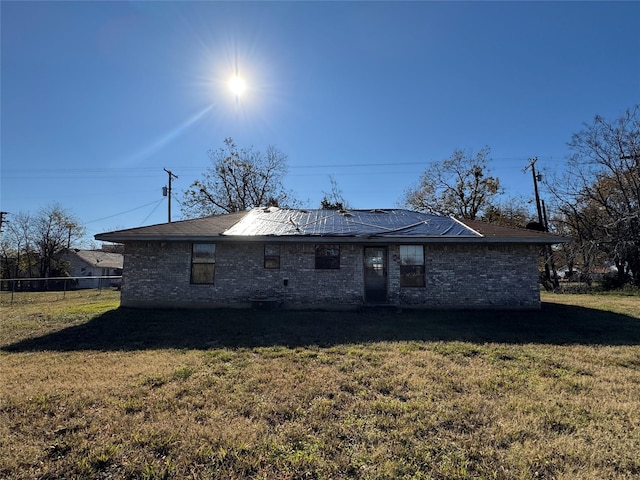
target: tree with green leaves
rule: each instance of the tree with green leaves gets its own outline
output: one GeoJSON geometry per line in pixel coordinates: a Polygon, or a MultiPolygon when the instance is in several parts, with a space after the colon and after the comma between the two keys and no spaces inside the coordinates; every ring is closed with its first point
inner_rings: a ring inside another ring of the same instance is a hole
{"type": "Polygon", "coordinates": [[[291,194],[286,191],[283,185],[283,179],[287,171],[287,156],[271,145],[263,153],[252,148],[239,148],[231,138],[225,138],[223,147],[208,152],[211,163],[200,180],[196,180],[184,193],[182,204],[182,212],[185,217],[192,218],[215,214],[230,213],[247,210],[254,207],[274,205],[289,206],[295,202],[291,194]]]}
{"type": "Polygon", "coordinates": [[[421,176],[418,184],[406,191],[403,203],[407,207],[420,211],[427,211],[447,215],[451,215],[465,219],[475,219],[485,212],[493,203],[494,197],[502,192],[499,179],[490,175],[489,163],[490,159],[490,149],[486,146],[476,154],[468,153],[457,148],[447,160],[431,162],[421,176]]]}

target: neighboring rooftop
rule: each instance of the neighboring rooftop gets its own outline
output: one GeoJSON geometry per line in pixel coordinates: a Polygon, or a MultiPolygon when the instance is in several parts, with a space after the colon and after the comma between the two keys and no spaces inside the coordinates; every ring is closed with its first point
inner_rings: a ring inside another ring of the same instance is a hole
{"type": "Polygon", "coordinates": [[[69,251],[76,254],[83,261],[95,267],[114,269],[123,269],[123,254],[117,253],[106,252],[102,250],[83,250],[73,249],[69,251]]]}

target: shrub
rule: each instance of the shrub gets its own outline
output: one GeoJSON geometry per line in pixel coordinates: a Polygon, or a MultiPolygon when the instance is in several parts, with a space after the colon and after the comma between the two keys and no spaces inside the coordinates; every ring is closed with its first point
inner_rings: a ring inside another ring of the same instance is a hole
{"type": "Polygon", "coordinates": [[[604,275],[602,280],[600,284],[601,289],[605,291],[618,290],[624,287],[631,279],[626,275],[621,278],[620,277],[617,272],[611,272],[604,275]]]}

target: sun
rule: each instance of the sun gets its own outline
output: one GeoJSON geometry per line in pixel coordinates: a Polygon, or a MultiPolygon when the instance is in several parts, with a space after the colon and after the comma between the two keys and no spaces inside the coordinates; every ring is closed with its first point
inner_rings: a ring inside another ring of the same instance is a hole
{"type": "Polygon", "coordinates": [[[230,89],[236,96],[240,96],[246,89],[246,83],[242,78],[238,76],[234,76],[229,80],[228,85],[230,89]]]}

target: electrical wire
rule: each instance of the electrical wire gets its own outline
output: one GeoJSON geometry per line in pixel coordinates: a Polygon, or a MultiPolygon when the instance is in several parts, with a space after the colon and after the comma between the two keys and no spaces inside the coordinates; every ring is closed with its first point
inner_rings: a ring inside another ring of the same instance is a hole
{"type": "Polygon", "coordinates": [[[141,225],[144,225],[145,223],[152,214],[153,214],[160,204],[164,201],[164,197],[157,202],[155,206],[152,210],[145,218],[141,223],[141,225]]]}
{"type": "MultiPolygon", "coordinates": [[[[123,167],[121,168],[60,168],[10,169],[4,168],[2,174],[4,179],[69,178],[79,179],[84,178],[121,178],[124,170],[127,177],[149,178],[158,176],[158,167],[123,167]]],[[[413,166],[426,167],[434,161],[427,160],[423,161],[407,162],[357,163],[333,164],[288,165],[288,170],[303,170],[324,169],[367,168],[413,166]]],[[[491,157],[492,164],[501,164],[504,169],[507,162],[526,161],[526,157],[491,157]]],[[[187,167],[181,166],[180,171],[187,175],[191,172],[197,175],[201,174],[209,165],[187,167]]],[[[550,161],[564,156],[552,155],[537,155],[540,160],[550,161]]],[[[305,175],[324,175],[324,173],[310,173],[305,175]]],[[[391,169],[378,173],[394,173],[391,169]]],[[[518,164],[512,168],[522,168],[518,164]]]]}
{"type": "Polygon", "coordinates": [[[183,204],[180,200],[180,199],[176,197],[174,193],[172,192],[171,198],[176,201],[182,206],[183,206],[183,204]]]}
{"type": "MultiPolygon", "coordinates": [[[[157,201],[154,200],[153,202],[150,202],[141,206],[137,207],[121,212],[94,220],[87,222],[83,222],[86,224],[93,223],[104,220],[108,219],[138,210],[142,208],[144,208],[157,202],[157,201]]],[[[162,201],[163,199],[159,200],[162,201]]]]}

